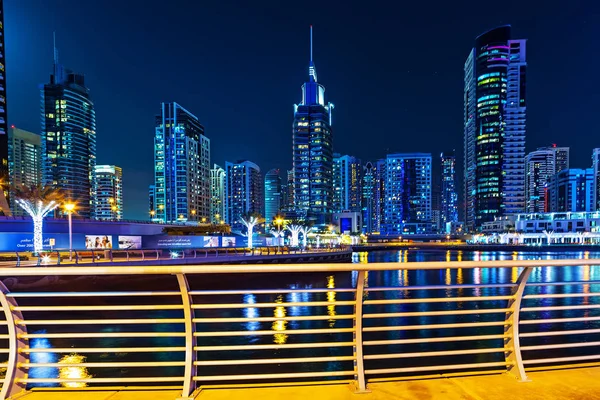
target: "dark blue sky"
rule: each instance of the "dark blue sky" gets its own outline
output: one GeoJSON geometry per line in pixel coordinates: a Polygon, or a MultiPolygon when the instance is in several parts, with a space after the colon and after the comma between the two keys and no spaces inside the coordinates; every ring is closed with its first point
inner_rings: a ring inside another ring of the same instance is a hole
{"type": "Polygon", "coordinates": [[[309,24],[314,24],[314,56],[320,82],[326,86],[326,99],[334,103],[334,147],[337,152],[355,155],[366,161],[382,157],[388,152],[420,151],[434,153],[463,146],[463,65],[477,34],[500,24],[512,24],[514,38],[528,38],[528,150],[551,143],[571,146],[571,166],[588,167],[593,147],[600,147],[598,122],[600,103],[600,7],[596,1],[391,1],[255,2],[160,0],[5,0],[9,123],[40,133],[39,85],[47,81],[52,67],[52,32],[56,30],[60,59],[66,67],[85,74],[97,111],[98,164],[117,164],[124,168],[125,218],[147,218],[147,186],[153,181],[153,151],[154,117],[161,101],[177,101],[200,118],[211,141],[212,161],[222,165],[225,160],[251,159],[266,172],[271,168],[291,169],[291,128],[294,104],[300,100],[300,87],[308,76],[309,24]]]}

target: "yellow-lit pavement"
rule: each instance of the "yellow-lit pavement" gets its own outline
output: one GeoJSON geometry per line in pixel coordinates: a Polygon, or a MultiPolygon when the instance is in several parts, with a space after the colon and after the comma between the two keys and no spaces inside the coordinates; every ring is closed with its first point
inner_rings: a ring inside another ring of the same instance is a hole
{"type": "MultiPolygon", "coordinates": [[[[271,400],[299,400],[303,399],[316,400],[498,400],[600,400],[600,367],[592,367],[529,373],[530,382],[518,382],[508,375],[489,375],[466,377],[442,377],[434,379],[373,383],[369,385],[371,393],[365,394],[354,394],[348,385],[327,385],[259,388],[227,389],[209,389],[201,391],[196,398],[200,400],[248,400],[252,399],[271,400]]],[[[127,391],[35,391],[18,398],[27,400],[174,400],[179,397],[177,391],[127,391]]]]}

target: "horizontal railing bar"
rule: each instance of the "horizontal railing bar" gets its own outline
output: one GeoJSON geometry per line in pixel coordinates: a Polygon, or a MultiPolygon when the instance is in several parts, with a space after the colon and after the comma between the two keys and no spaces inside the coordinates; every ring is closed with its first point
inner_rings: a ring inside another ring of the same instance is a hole
{"type": "MultiPolygon", "coordinates": [[[[574,285],[595,284],[600,284],[600,281],[564,281],[562,282],[535,282],[527,283],[526,285],[527,287],[542,286],[559,286],[574,285]]],[[[583,261],[581,264],[584,265],[583,261]]]]}
{"type": "Polygon", "coordinates": [[[253,303],[249,304],[245,303],[231,304],[195,304],[190,307],[193,309],[229,309],[264,308],[285,307],[289,307],[332,306],[330,305],[341,306],[354,305],[356,301],[321,301],[319,302],[300,302],[278,303],[253,303]]]}
{"type": "MultiPolygon", "coordinates": [[[[112,390],[117,391],[124,391],[128,392],[135,391],[147,391],[150,389],[154,391],[163,390],[181,390],[184,386],[178,386],[170,385],[172,386],[162,385],[154,385],[150,386],[146,385],[142,385],[136,386],[137,385],[117,386],[104,386],[104,384],[101,388],[102,391],[108,391],[112,390]]],[[[85,392],[94,391],[98,391],[100,387],[91,387],[87,386],[85,387],[70,388],[68,387],[34,387],[28,388],[28,391],[35,392],[48,392],[71,391],[80,391],[85,392]]]]}
{"type": "MultiPolygon", "coordinates": [[[[241,336],[270,335],[279,334],[283,331],[269,330],[247,331],[229,331],[207,332],[195,332],[193,336],[202,337],[218,337],[241,336]]],[[[286,329],[285,334],[323,334],[346,333],[354,332],[354,328],[341,328],[335,329],[329,328],[327,329],[309,329],[287,330],[286,329]]]]}
{"type": "Polygon", "coordinates": [[[196,376],[192,379],[195,381],[206,381],[229,380],[242,380],[265,379],[281,379],[296,378],[319,377],[344,376],[349,376],[354,375],[354,371],[330,371],[326,372],[314,372],[292,373],[268,374],[258,374],[236,375],[226,375],[204,376],[196,376]]]}
{"type": "Polygon", "coordinates": [[[417,357],[443,356],[454,355],[480,354],[491,353],[498,353],[506,351],[502,348],[485,348],[481,349],[457,350],[426,352],[404,353],[391,354],[387,354],[365,355],[363,359],[374,359],[372,360],[381,359],[408,358],[417,357]]]}
{"type": "Polygon", "coordinates": [[[186,332],[101,332],[87,333],[83,332],[81,333],[50,333],[28,334],[24,334],[17,336],[20,338],[26,338],[30,339],[35,338],[88,338],[121,337],[186,337],[186,332]]]}
{"type": "Polygon", "coordinates": [[[536,350],[557,349],[567,348],[586,347],[600,346],[600,341],[596,341],[594,342],[587,342],[571,343],[551,344],[531,346],[521,346],[521,350],[527,350],[532,351],[536,350]]]}
{"type": "Polygon", "coordinates": [[[28,321],[19,320],[15,321],[17,325],[87,325],[96,324],[100,325],[111,324],[163,324],[175,324],[184,323],[185,319],[178,319],[166,318],[164,319],[93,319],[71,320],[27,320],[28,321]]]}
{"type": "Polygon", "coordinates": [[[183,305],[92,305],[90,306],[21,306],[11,307],[12,310],[25,312],[32,311],[42,312],[45,311],[112,311],[123,310],[127,311],[142,310],[174,310],[183,309],[183,305]]]}
{"type": "Polygon", "coordinates": [[[466,336],[444,337],[427,338],[409,339],[378,340],[374,341],[364,341],[362,345],[380,345],[403,344],[417,344],[422,343],[445,342],[463,341],[482,340],[487,340],[504,339],[504,335],[500,334],[496,335],[480,335],[466,336]]]}
{"type": "Polygon", "coordinates": [[[345,292],[354,293],[357,289],[347,288],[319,288],[311,289],[307,288],[299,289],[291,289],[260,289],[238,290],[193,290],[188,293],[191,295],[238,295],[254,294],[252,295],[261,294],[276,294],[299,293],[317,293],[336,292],[341,293],[345,292]]]}
{"type": "MultiPolygon", "coordinates": [[[[327,343],[297,343],[275,344],[253,345],[232,345],[210,346],[195,346],[194,351],[219,351],[250,350],[282,349],[285,348],[312,348],[335,347],[341,347],[354,346],[356,342],[331,342],[327,343]]],[[[287,331],[281,331],[280,334],[285,334],[287,331]]]]}
{"type": "Polygon", "coordinates": [[[241,323],[250,322],[261,322],[284,321],[300,321],[323,320],[333,320],[354,319],[355,315],[351,314],[343,314],[339,315],[334,315],[330,316],[326,315],[310,316],[276,317],[266,317],[244,318],[193,318],[193,323],[222,323],[243,322],[241,323]]]}
{"type": "Polygon", "coordinates": [[[72,363],[19,363],[19,367],[25,368],[54,367],[77,367],[100,368],[138,367],[156,367],[179,366],[185,366],[185,361],[157,361],[153,362],[94,362],[72,363]]]}
{"type": "Polygon", "coordinates": [[[444,316],[448,315],[452,316],[459,315],[481,314],[504,313],[512,310],[508,308],[502,308],[500,309],[486,309],[464,310],[452,310],[436,311],[414,312],[380,313],[372,313],[374,314],[365,313],[363,317],[366,318],[383,318],[406,317],[413,317],[436,316],[444,316]]]}
{"type": "Polygon", "coordinates": [[[186,351],[186,347],[126,347],[122,348],[28,348],[18,350],[24,353],[116,353],[139,352],[182,352],[186,351]]]}
{"type": "Polygon", "coordinates": [[[123,291],[119,292],[12,292],[7,294],[6,297],[20,298],[24,297],[31,298],[35,298],[40,297],[44,298],[53,297],[95,297],[132,296],[180,296],[181,292],[171,291],[130,291],[128,292],[123,291]]]}
{"type": "Polygon", "coordinates": [[[596,321],[600,320],[600,316],[598,317],[587,317],[565,318],[543,319],[520,320],[520,324],[528,325],[533,324],[559,323],[580,322],[596,321]]]}
{"type": "Polygon", "coordinates": [[[412,304],[417,303],[419,304],[424,303],[457,302],[484,301],[505,300],[509,300],[513,298],[513,296],[482,296],[480,297],[451,297],[429,298],[398,299],[372,300],[368,300],[364,301],[364,305],[392,304],[412,304]]]}
{"type": "Polygon", "coordinates": [[[527,299],[537,299],[558,298],[567,298],[590,297],[596,297],[600,296],[600,293],[575,293],[567,294],[569,293],[565,294],[550,294],[530,295],[526,295],[522,298],[527,299]]]}
{"type": "Polygon", "coordinates": [[[498,321],[496,322],[484,322],[462,323],[439,324],[419,325],[409,325],[405,326],[401,325],[368,327],[363,328],[364,332],[393,331],[415,330],[438,329],[461,328],[476,327],[480,327],[501,326],[510,325],[510,322],[506,321],[498,321]]]}
{"type": "Polygon", "coordinates": [[[492,367],[505,366],[510,364],[503,362],[489,362],[487,363],[481,363],[459,364],[447,365],[433,366],[417,367],[397,368],[383,369],[365,370],[365,374],[377,374],[400,373],[412,372],[427,371],[441,370],[448,369],[472,369],[492,367]]]}
{"type": "Polygon", "coordinates": [[[535,332],[525,333],[521,333],[519,336],[523,338],[530,337],[552,336],[556,336],[576,334],[581,334],[600,333],[600,329],[584,329],[582,330],[575,330],[553,331],[535,332]]]}
{"type": "Polygon", "coordinates": [[[126,382],[175,382],[184,381],[183,377],[115,377],[111,378],[34,378],[16,379],[17,382],[28,383],[63,383],[74,382],[97,383],[126,382]]]}
{"type": "Polygon", "coordinates": [[[421,290],[429,290],[468,289],[500,288],[512,288],[518,285],[509,283],[505,284],[502,284],[465,284],[443,285],[422,285],[390,287],[372,287],[366,288],[369,292],[388,291],[398,291],[421,290]]]}
{"type": "Polygon", "coordinates": [[[589,309],[596,309],[600,308],[600,305],[572,305],[568,306],[555,306],[533,307],[523,307],[520,312],[529,312],[550,311],[566,310],[589,309]]]}
{"type": "Polygon", "coordinates": [[[317,357],[295,358],[258,359],[232,360],[197,361],[194,362],[194,365],[201,366],[213,366],[236,365],[282,364],[285,363],[303,363],[324,362],[347,361],[354,361],[356,357],[350,356],[332,356],[330,357],[317,357]]]}
{"type": "Polygon", "coordinates": [[[562,357],[556,358],[539,359],[527,360],[523,360],[524,365],[533,364],[553,363],[560,362],[570,362],[574,361],[593,360],[600,359],[600,355],[589,355],[585,356],[562,357]]]}

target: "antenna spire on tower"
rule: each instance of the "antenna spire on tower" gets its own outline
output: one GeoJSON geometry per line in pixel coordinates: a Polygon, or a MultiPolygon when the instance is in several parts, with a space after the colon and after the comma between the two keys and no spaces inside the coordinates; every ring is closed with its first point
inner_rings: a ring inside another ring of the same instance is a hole
{"type": "Polygon", "coordinates": [[[53,32],[53,46],[54,60],[54,64],[58,64],[58,51],[56,45],[56,32],[53,32]]]}
{"type": "Polygon", "coordinates": [[[313,60],[313,27],[314,26],[310,25],[310,56],[309,71],[309,75],[311,79],[312,82],[317,82],[317,75],[315,66],[313,60]]]}
{"type": "Polygon", "coordinates": [[[310,25],[310,60],[312,64],[313,58],[313,27],[314,26],[310,25]]]}

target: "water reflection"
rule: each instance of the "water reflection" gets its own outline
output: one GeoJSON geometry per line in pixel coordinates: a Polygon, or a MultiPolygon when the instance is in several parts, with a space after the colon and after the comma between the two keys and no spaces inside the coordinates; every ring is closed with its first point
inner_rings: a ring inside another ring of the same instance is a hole
{"type": "MultiPolygon", "coordinates": [[[[288,321],[282,319],[273,321],[272,326],[272,330],[285,333],[288,321]]],[[[273,341],[277,344],[285,344],[287,341],[288,335],[284,333],[275,333],[273,341]]],[[[285,307],[281,306],[277,306],[274,310],[274,318],[286,318],[286,311],[285,307]]],[[[283,299],[282,295],[279,295],[274,302],[279,303],[283,303],[283,299]]]]}
{"type": "MultiPolygon", "coordinates": [[[[92,376],[89,372],[87,367],[77,365],[85,362],[86,358],[87,357],[74,353],[63,356],[58,363],[61,364],[65,364],[65,366],[59,368],[59,378],[64,379],[90,379],[92,376]]],[[[62,387],[75,388],[80,388],[88,386],[88,382],[78,382],[61,382],[62,387]]]]}
{"type": "MultiPolygon", "coordinates": [[[[54,367],[36,367],[34,368],[30,368],[29,373],[29,378],[49,378],[53,379],[58,377],[58,368],[54,367]]],[[[30,354],[30,363],[43,363],[45,364],[54,363],[58,362],[58,356],[56,353],[48,352],[35,352],[30,354]]],[[[49,349],[53,347],[47,338],[34,338],[29,340],[29,346],[33,349],[49,349]]],[[[57,385],[53,383],[40,383],[35,385],[38,387],[51,387],[57,385]]],[[[32,332],[37,334],[46,333],[46,330],[40,330],[32,332]]]]}
{"type": "MultiPolygon", "coordinates": [[[[258,308],[250,307],[243,309],[244,317],[250,319],[258,318],[260,316],[258,308]]],[[[256,321],[249,321],[244,324],[247,331],[254,331],[260,329],[260,322],[256,321]]],[[[246,304],[252,305],[256,303],[256,296],[253,294],[245,294],[243,300],[243,302],[246,304]]]]}
{"type": "MultiPolygon", "coordinates": [[[[327,305],[327,310],[328,316],[332,317],[336,316],[335,304],[336,298],[336,291],[327,291],[326,296],[327,294],[327,302],[332,304],[327,305]]],[[[335,281],[334,276],[329,276],[325,279],[327,279],[327,289],[335,289],[335,281]]],[[[335,317],[328,320],[330,329],[335,326],[336,321],[335,317]]]]}

